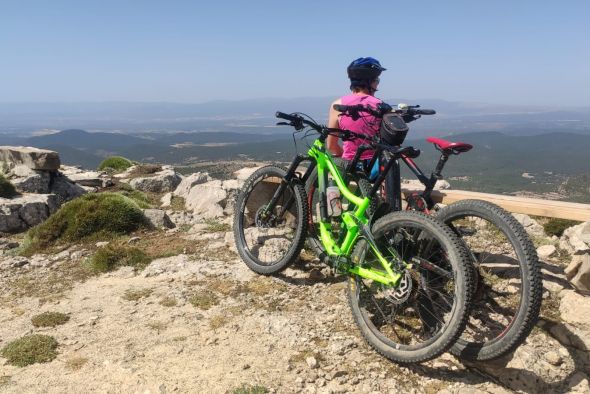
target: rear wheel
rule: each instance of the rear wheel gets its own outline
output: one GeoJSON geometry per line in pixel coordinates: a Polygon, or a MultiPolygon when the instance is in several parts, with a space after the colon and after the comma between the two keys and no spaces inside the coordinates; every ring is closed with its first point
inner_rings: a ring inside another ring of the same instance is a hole
{"type": "Polygon", "coordinates": [[[436,215],[440,220],[446,224],[463,240],[469,251],[476,278],[472,312],[465,330],[461,337],[451,349],[452,353],[464,359],[481,361],[495,359],[512,351],[524,341],[536,323],[539,314],[542,298],[541,273],[535,248],[523,227],[510,213],[495,205],[484,201],[474,200],[464,200],[450,205],[440,210],[436,215]]]}
{"type": "MultiPolygon", "coordinates": [[[[406,269],[402,282],[398,287],[385,286],[377,282],[358,276],[350,276],[347,296],[354,318],[366,341],[383,356],[400,363],[410,363],[423,362],[436,357],[451,347],[465,327],[472,290],[471,272],[468,258],[460,240],[446,227],[433,218],[417,212],[395,212],[381,218],[372,226],[372,232],[379,249],[386,259],[393,260],[396,255],[404,262],[413,265],[406,269]]],[[[352,254],[353,263],[377,269],[380,265],[374,253],[364,240],[359,240],[352,254]]]]}
{"type": "Polygon", "coordinates": [[[296,183],[286,184],[284,178],[287,173],[284,169],[273,166],[268,166],[255,171],[246,181],[236,200],[234,222],[234,235],[237,250],[244,262],[254,271],[261,274],[272,274],[280,271],[296,260],[303,246],[306,234],[307,204],[305,198],[305,192],[302,186],[296,183]],[[271,208],[269,205],[274,196],[277,202],[271,208]]]}

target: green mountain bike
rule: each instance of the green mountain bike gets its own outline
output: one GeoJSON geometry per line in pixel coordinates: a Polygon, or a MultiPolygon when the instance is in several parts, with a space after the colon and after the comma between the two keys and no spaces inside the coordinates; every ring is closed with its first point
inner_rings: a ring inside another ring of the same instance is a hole
{"type": "MultiPolygon", "coordinates": [[[[321,198],[318,238],[325,249],[324,260],[338,272],[349,276],[347,293],[354,320],[368,343],[382,355],[398,363],[411,363],[422,362],[436,357],[451,347],[459,337],[465,326],[468,315],[473,283],[469,257],[459,238],[448,228],[432,217],[416,212],[396,212],[385,215],[373,223],[367,213],[383,179],[378,179],[365,196],[360,196],[351,190],[325,147],[327,135],[335,135],[343,139],[355,138],[355,134],[345,130],[327,128],[298,113],[288,114],[277,112],[276,116],[287,121],[278,124],[293,126],[298,131],[304,130],[317,132],[319,136],[310,147],[306,155],[297,155],[287,170],[273,165],[260,168],[249,177],[237,197],[235,208],[234,233],[237,250],[248,267],[259,274],[269,275],[281,271],[297,259],[305,241],[310,215],[304,186],[308,177],[317,169],[319,194],[321,198]],[[328,173],[348,203],[340,216],[340,229],[332,228],[326,196],[328,173]],[[310,162],[304,174],[297,170],[304,161],[310,162]]],[[[408,154],[410,148],[390,148],[392,156],[408,154]]]]}

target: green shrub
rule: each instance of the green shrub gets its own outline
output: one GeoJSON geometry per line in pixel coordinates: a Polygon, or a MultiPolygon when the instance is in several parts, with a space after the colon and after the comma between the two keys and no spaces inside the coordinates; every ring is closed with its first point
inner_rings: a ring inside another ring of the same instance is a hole
{"type": "Polygon", "coordinates": [[[162,170],[162,169],[161,165],[155,164],[139,164],[134,169],[131,174],[133,176],[151,175],[162,170]]]}
{"type": "Polygon", "coordinates": [[[101,273],[111,271],[123,266],[129,266],[133,267],[137,270],[140,270],[144,268],[151,262],[151,258],[139,248],[126,246],[108,245],[98,249],[94,255],[90,258],[89,263],[91,269],[95,272],[101,273]]]}
{"type": "Polygon", "coordinates": [[[242,384],[241,386],[236,388],[231,391],[232,394],[264,394],[268,393],[268,389],[266,387],[258,385],[254,385],[254,386],[246,384],[242,384]]]}
{"type": "Polygon", "coordinates": [[[128,234],[143,227],[148,227],[148,223],[139,206],[134,200],[117,193],[94,193],[85,195],[66,203],[53,215],[45,222],[31,229],[28,234],[27,247],[23,249],[22,253],[27,254],[46,247],[54,243],[65,243],[79,241],[85,239],[92,239],[111,238],[117,235],[128,234]]]}
{"type": "Polygon", "coordinates": [[[53,327],[64,324],[69,320],[69,316],[63,313],[57,312],[45,312],[38,315],[32,317],[31,321],[34,327],[53,327]]]}
{"type": "Polygon", "coordinates": [[[136,202],[139,207],[143,209],[147,209],[152,208],[152,206],[149,199],[146,194],[141,191],[131,189],[133,190],[123,190],[119,192],[121,194],[131,199],[135,202],[136,202]]]}
{"type": "Polygon", "coordinates": [[[545,233],[550,236],[554,235],[558,237],[562,236],[564,231],[568,228],[576,225],[580,223],[580,222],[572,220],[551,218],[547,221],[543,226],[545,233]]]}
{"type": "Polygon", "coordinates": [[[102,170],[111,169],[116,171],[121,172],[127,169],[133,165],[131,161],[123,157],[117,156],[112,156],[103,160],[99,165],[98,170],[102,170]]]}
{"type": "Polygon", "coordinates": [[[0,197],[5,198],[11,198],[17,195],[18,194],[13,184],[1,174],[0,175],[0,197]]]}
{"type": "Polygon", "coordinates": [[[9,343],[1,350],[1,355],[7,359],[9,364],[21,367],[36,363],[48,362],[54,359],[57,355],[56,351],[58,344],[54,338],[46,335],[35,334],[25,336],[9,343]]]}

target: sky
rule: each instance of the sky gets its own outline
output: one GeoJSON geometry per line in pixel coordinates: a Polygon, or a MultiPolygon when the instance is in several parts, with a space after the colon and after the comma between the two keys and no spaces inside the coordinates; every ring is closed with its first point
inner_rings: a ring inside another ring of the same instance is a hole
{"type": "Polygon", "coordinates": [[[381,76],[379,97],[421,98],[528,105],[590,106],[590,1],[584,1],[401,1],[256,1],[183,1],[117,0],[53,1],[0,0],[0,102],[56,102],[133,101],[194,103],[218,100],[283,97],[338,96],[348,93],[347,65],[358,56],[376,57],[387,70],[381,76]]]}

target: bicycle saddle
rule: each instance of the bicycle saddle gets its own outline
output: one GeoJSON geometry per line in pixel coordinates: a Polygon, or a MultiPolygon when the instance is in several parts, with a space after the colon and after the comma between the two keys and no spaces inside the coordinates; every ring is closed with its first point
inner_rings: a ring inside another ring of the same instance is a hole
{"type": "Polygon", "coordinates": [[[448,141],[443,139],[432,137],[427,137],[426,141],[434,144],[437,149],[441,151],[453,154],[457,154],[466,152],[472,149],[473,145],[461,142],[456,142],[448,141]]]}

